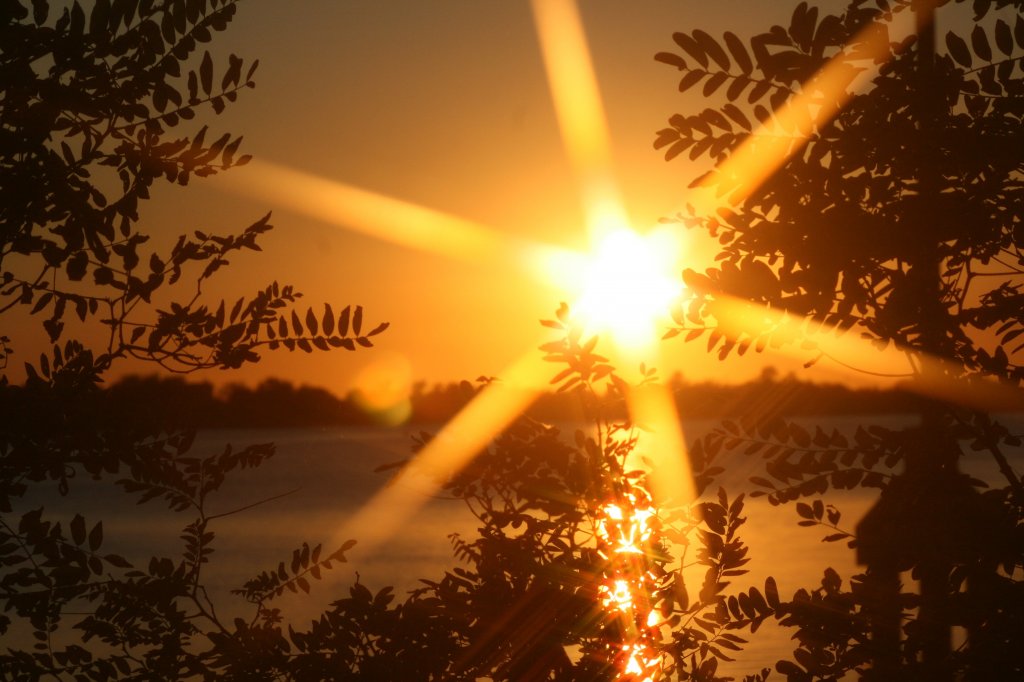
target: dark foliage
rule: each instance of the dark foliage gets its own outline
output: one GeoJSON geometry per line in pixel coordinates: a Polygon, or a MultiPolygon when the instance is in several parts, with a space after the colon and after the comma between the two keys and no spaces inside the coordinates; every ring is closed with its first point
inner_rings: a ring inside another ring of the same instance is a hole
{"type": "MultiPolygon", "coordinates": [[[[143,418],[106,400],[99,386],[110,369],[130,356],[180,373],[209,368],[231,369],[258,360],[264,347],[308,350],[368,346],[385,325],[363,332],[360,306],[324,307],[324,315],[296,308],[299,292],[275,281],[234,302],[212,300],[204,290],[234,255],[246,250],[260,251],[259,238],[271,228],[268,213],[237,234],[223,236],[198,230],[153,249],[140,225],[140,205],[162,181],[181,185],[249,161],[240,151],[241,137],[214,133],[198,118],[220,112],[253,82],[257,64],[230,54],[221,68],[204,46],[233,19],[238,3],[232,0],[99,0],[93,3],[1,0],[0,7],[0,309],[5,323],[0,343],[0,565],[1,637],[0,670],[5,679],[171,679],[214,676],[223,659],[236,656],[263,636],[260,627],[220,621],[202,578],[216,534],[207,502],[227,477],[273,456],[272,443],[193,455],[193,435],[172,412],[150,413],[143,418]],[[102,520],[56,516],[28,501],[60,496],[74,500],[81,478],[112,480],[137,501],[164,504],[181,519],[180,557],[125,557],[107,550],[102,520]],[[26,355],[24,385],[13,385],[7,371],[12,358],[26,355]],[[43,331],[50,347],[37,355],[38,330],[43,331]]],[[[344,558],[345,547],[324,557],[304,544],[290,565],[246,584],[243,595],[259,609],[276,592],[308,589],[308,580],[344,558]]]]}
{"type": "MultiPolygon", "coordinates": [[[[828,325],[885,347],[895,344],[919,367],[916,390],[955,385],[946,395],[968,401],[988,379],[1016,388],[1024,381],[1022,293],[1024,282],[1024,227],[1021,222],[1024,133],[1024,4],[1009,0],[971,2],[975,19],[934,40],[925,2],[856,0],[837,13],[800,3],[787,26],[776,26],[746,42],[727,32],[720,42],[701,30],[674,34],[679,49],[656,57],[681,71],[680,90],[702,85],[708,108],[693,115],[674,115],[655,143],[671,159],[687,150],[691,160],[709,156],[717,166],[699,181],[736,200],[713,215],[681,214],[675,220],[716,237],[721,247],[714,268],[683,273],[689,294],[676,311],[676,335],[705,340],[721,357],[795,342],[791,327],[767,325],[742,331],[720,327],[718,303],[726,294],[807,319],[809,326],[828,325]],[[776,113],[801,92],[813,92],[825,62],[842,54],[851,83],[858,70],[869,67],[866,44],[880,35],[887,49],[872,59],[879,71],[830,120],[814,121],[812,100],[793,126],[781,125],[776,113]],[[753,140],[767,150],[785,148],[790,155],[780,170],[756,188],[716,171],[740,144],[753,140]],[[918,33],[898,42],[887,37],[894,18],[911,13],[917,18],[918,33]]],[[[798,591],[782,623],[795,628],[799,648],[775,669],[792,680],[837,679],[847,673],[880,679],[1013,679],[1024,674],[1019,606],[1024,595],[1023,489],[1011,457],[1020,452],[1021,438],[984,412],[923,398],[917,402],[922,426],[901,430],[867,425],[850,438],[819,429],[812,433],[782,419],[753,412],[721,426],[697,444],[704,452],[736,451],[763,458],[764,473],[751,479],[756,495],[766,495],[773,504],[796,503],[802,525],[835,527],[840,514],[828,501],[834,490],[879,488],[879,503],[853,533],[836,531],[825,539],[849,541],[868,570],[846,586],[830,568],[819,589],[798,591]],[[984,482],[962,475],[957,466],[989,457],[1001,476],[984,482]],[[966,633],[953,649],[950,630],[955,625],[966,633]],[[900,585],[908,577],[921,581],[918,591],[900,585]]],[[[941,1],[939,14],[965,10],[941,1]]]]}

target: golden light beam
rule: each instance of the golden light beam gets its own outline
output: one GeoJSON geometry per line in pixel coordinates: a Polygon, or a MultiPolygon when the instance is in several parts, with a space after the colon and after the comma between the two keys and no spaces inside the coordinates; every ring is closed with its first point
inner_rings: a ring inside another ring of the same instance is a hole
{"type": "Polygon", "coordinates": [[[610,136],[581,18],[574,0],[532,0],[532,8],[555,111],[564,145],[581,186],[581,196],[589,234],[594,242],[609,231],[624,226],[628,222],[613,171],[610,136]]]}
{"type": "MultiPolygon", "coordinates": [[[[656,508],[665,509],[684,507],[695,501],[697,497],[690,461],[674,397],[668,387],[660,383],[634,387],[628,391],[627,400],[628,409],[633,421],[643,429],[646,443],[643,451],[651,463],[651,490],[656,508]]],[[[655,357],[653,361],[657,364],[660,354],[655,346],[655,357]]]]}
{"type": "MultiPolygon", "coordinates": [[[[612,171],[610,138],[584,31],[575,0],[533,0],[532,5],[550,87],[563,141],[581,184],[582,197],[591,241],[600,248],[610,239],[623,234],[628,222],[612,171]]],[[[650,386],[629,392],[629,411],[650,430],[648,456],[658,474],[654,476],[657,505],[687,504],[695,498],[695,491],[674,401],[667,388],[650,386]]],[[[629,312],[631,302],[619,301],[623,293],[601,290],[593,292],[593,280],[573,310],[582,306],[585,316],[601,319],[600,311],[615,310],[621,315],[629,312]]],[[[625,354],[636,359],[642,350],[657,347],[647,342],[653,318],[649,320],[634,320],[621,339],[613,333],[625,354]]],[[[612,277],[615,266],[602,268],[600,253],[595,261],[600,277],[616,282],[619,288],[626,284],[612,277]]],[[[629,263],[643,269],[643,262],[629,263]]]]}
{"type": "Polygon", "coordinates": [[[266,161],[253,161],[249,165],[225,174],[220,182],[226,189],[265,201],[270,200],[296,213],[401,246],[466,262],[485,263],[510,263],[542,281],[549,281],[551,271],[582,268],[581,256],[576,252],[556,246],[514,236],[463,218],[266,161]]]}
{"type": "Polygon", "coordinates": [[[961,376],[964,367],[938,357],[923,355],[915,358],[919,368],[912,381],[908,382],[906,386],[909,390],[954,404],[986,412],[994,412],[1019,409],[1024,403],[1024,390],[1017,386],[1001,382],[990,376],[979,375],[961,376]]]}
{"type": "MultiPolygon", "coordinates": [[[[716,291],[714,301],[708,302],[708,311],[719,323],[719,329],[728,340],[751,339],[754,344],[760,338],[773,351],[806,361],[809,351],[816,350],[836,359],[870,357],[875,373],[895,377],[911,377],[914,370],[905,352],[893,343],[882,350],[869,340],[859,336],[854,328],[843,334],[834,326],[735,297],[716,291]]],[[[840,364],[839,367],[852,373],[860,371],[840,364]]]]}
{"type": "Polygon", "coordinates": [[[834,118],[857,90],[856,84],[863,81],[865,71],[872,71],[866,66],[858,66],[853,63],[869,61],[874,67],[888,55],[890,43],[888,29],[875,22],[871,22],[850,41],[858,47],[855,56],[843,51],[832,57],[811,79],[801,85],[800,92],[790,97],[769,122],[758,127],[699,186],[691,203],[699,214],[714,215],[724,204],[721,195],[728,194],[728,202],[737,205],[776,172],[788,159],[801,150],[815,129],[819,129],[834,118]],[[723,184],[716,190],[711,190],[720,180],[723,184]]]}
{"type": "Polygon", "coordinates": [[[716,299],[709,304],[709,312],[714,316],[727,339],[741,339],[767,335],[767,346],[775,352],[805,360],[809,351],[817,350],[838,364],[840,371],[854,375],[869,373],[908,379],[905,388],[921,395],[940,399],[969,408],[990,411],[1004,410],[1024,403],[1024,390],[992,379],[978,376],[962,377],[963,368],[947,360],[907,349],[891,343],[881,349],[872,341],[858,335],[855,327],[842,334],[833,326],[726,295],[716,294],[716,299]],[[856,364],[866,357],[870,358],[871,371],[858,368],[856,364]]]}
{"type": "Polygon", "coordinates": [[[359,539],[358,551],[367,552],[391,537],[438,491],[446,480],[458,472],[526,409],[547,386],[551,366],[542,361],[538,353],[531,351],[512,364],[503,374],[501,380],[490,383],[466,406],[379,492],[337,530],[335,537],[339,543],[354,537],[359,539]]]}

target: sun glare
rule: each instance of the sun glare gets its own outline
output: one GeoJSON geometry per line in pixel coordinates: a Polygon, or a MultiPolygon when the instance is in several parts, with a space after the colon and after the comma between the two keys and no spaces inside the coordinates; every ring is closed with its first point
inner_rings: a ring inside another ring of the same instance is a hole
{"type": "Polygon", "coordinates": [[[595,333],[608,332],[619,345],[631,350],[647,347],[656,340],[658,323],[667,317],[669,306],[680,290],[677,262],[680,246],[669,231],[661,231],[643,235],[624,227],[610,232],[600,241],[583,273],[582,292],[574,307],[574,313],[584,326],[595,333]]]}
{"type": "MultiPolygon", "coordinates": [[[[513,237],[463,219],[392,198],[270,164],[259,165],[233,189],[275,197],[307,215],[411,248],[478,263],[513,262],[531,274],[564,287],[577,322],[592,334],[607,334],[629,360],[658,355],[659,328],[681,288],[681,256],[695,257],[676,230],[663,229],[641,234],[626,226],[625,213],[612,171],[611,144],[582,23],[574,0],[533,0],[532,5],[555,109],[566,150],[581,185],[587,231],[595,247],[588,255],[513,237]]],[[[647,465],[657,472],[650,493],[620,480],[620,495],[598,510],[598,547],[610,564],[599,594],[607,614],[619,618],[624,631],[615,660],[621,679],[653,681],[662,673],[657,648],[661,618],[648,599],[653,578],[645,561],[658,509],[692,504],[696,493],[673,396],[664,384],[650,384],[627,392],[629,413],[645,430],[647,465]]],[[[547,383],[549,369],[529,353],[511,367],[500,382],[491,383],[426,445],[410,464],[337,532],[343,540],[359,532],[365,549],[386,541],[414,514],[427,496],[409,494],[416,484],[435,492],[441,481],[463,467],[538,396],[547,383]]],[[[699,214],[712,215],[719,209],[742,200],[802,148],[801,142],[775,136],[770,125],[751,134],[718,169],[718,176],[732,179],[725,189],[706,181],[689,199],[699,214]]],[[[836,56],[773,116],[778,124],[806,135],[836,114],[852,94],[855,77],[845,53],[836,56]]],[[[409,367],[400,363],[370,368],[359,378],[362,404],[370,413],[399,417],[408,397],[409,367]]],[[[766,312],[719,295],[717,317],[725,328],[786,331],[791,326],[793,338],[801,338],[805,328],[778,315],[766,321],[766,312]]],[[[886,34],[870,26],[852,42],[863,49],[860,59],[880,63],[890,50],[886,34]]],[[[846,340],[858,352],[871,344],[863,339],[846,340]]],[[[927,387],[931,392],[954,391],[952,384],[927,387]]]]}

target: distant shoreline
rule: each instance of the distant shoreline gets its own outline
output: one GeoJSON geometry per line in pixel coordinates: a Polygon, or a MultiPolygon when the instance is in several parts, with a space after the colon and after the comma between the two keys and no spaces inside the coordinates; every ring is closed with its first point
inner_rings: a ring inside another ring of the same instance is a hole
{"type": "MultiPolygon", "coordinates": [[[[340,397],[322,388],[295,385],[279,379],[268,379],[254,388],[234,383],[218,389],[208,382],[188,382],[180,377],[128,376],[100,391],[102,401],[114,414],[125,415],[137,423],[175,423],[201,429],[220,428],[354,426],[382,426],[404,424],[437,424],[449,420],[473,398],[483,385],[463,381],[432,385],[416,383],[408,397],[393,404],[375,405],[356,391],[340,397]]],[[[773,415],[789,417],[848,416],[863,414],[912,414],[919,410],[920,398],[904,388],[850,388],[842,385],[810,383],[788,376],[780,379],[773,370],[766,370],[758,379],[742,384],[726,385],[709,382],[689,383],[677,376],[666,382],[675,397],[677,411],[689,419],[725,418],[749,415],[773,415]]],[[[572,422],[585,420],[579,396],[569,393],[543,393],[526,413],[543,421],[572,422]]],[[[1007,405],[998,411],[1021,412],[1021,405],[1007,405]]],[[[626,416],[624,405],[611,416],[626,416]]]]}

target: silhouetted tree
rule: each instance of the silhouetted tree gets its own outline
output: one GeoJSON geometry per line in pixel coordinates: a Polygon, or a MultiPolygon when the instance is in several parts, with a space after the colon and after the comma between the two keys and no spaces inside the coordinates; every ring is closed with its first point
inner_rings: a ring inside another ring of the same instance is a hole
{"type": "MultiPolygon", "coordinates": [[[[283,628],[269,600],[283,591],[277,573],[268,570],[245,586],[245,596],[260,609],[242,638],[213,637],[218,645],[242,647],[210,660],[210,670],[229,679],[408,680],[555,680],[598,681],[622,679],[631,645],[644,629],[651,654],[664,660],[664,679],[716,680],[718,665],[747,641],[738,633],[787,612],[770,577],[762,588],[729,588],[731,577],[746,573],[747,549],[737,532],[745,520],[743,495],[731,499],[721,488],[706,499],[661,510],[648,518],[650,537],[643,537],[643,523],[624,530],[637,552],[617,554],[619,535],[603,541],[599,528],[609,518],[608,505],[640,510],[650,503],[650,473],[633,467],[641,431],[616,417],[626,385],[596,349],[597,338],[584,338],[563,307],[547,325],[559,329],[559,335],[541,348],[558,371],[556,384],[583,402],[588,425],[566,437],[559,429],[524,416],[496,438],[465,467],[441,481],[443,491],[466,505],[479,524],[473,536],[450,536],[459,566],[434,579],[421,579],[422,585],[400,601],[389,586],[375,592],[358,582],[307,629],[283,628]],[[616,580],[625,578],[646,584],[631,594],[629,609],[611,609],[616,580]],[[688,591],[683,564],[698,574],[699,589],[688,591]],[[665,627],[647,628],[648,611],[665,627]]],[[[721,470],[714,458],[697,452],[693,459],[695,480],[701,492],[721,470]]],[[[657,379],[650,369],[641,385],[657,379]]],[[[424,446],[432,437],[422,433],[418,442],[424,446]]],[[[418,465],[414,460],[384,467],[418,465]]],[[[763,680],[767,670],[747,680],[763,680]]]]}
{"type": "MultiPolygon", "coordinates": [[[[268,213],[238,234],[222,236],[200,231],[180,236],[170,248],[150,248],[139,218],[140,206],[159,182],[186,183],[247,162],[239,153],[241,138],[190,123],[211,111],[218,114],[252,83],[256,65],[231,54],[221,69],[203,46],[227,26],[238,7],[235,0],[107,0],[61,3],[55,12],[46,0],[0,1],[0,310],[5,322],[0,344],[0,590],[3,677],[10,679],[126,677],[165,680],[206,674],[211,645],[225,656],[248,633],[219,622],[200,577],[215,538],[206,502],[227,476],[240,467],[255,466],[273,454],[273,445],[257,445],[210,455],[190,453],[193,434],[170,414],[150,414],[136,421],[99,398],[99,385],[111,367],[131,356],[177,372],[238,367],[258,360],[263,347],[307,350],[368,346],[385,325],[364,331],[361,307],[300,311],[293,287],[274,282],[234,302],[211,300],[203,289],[236,251],[259,250],[258,238],[270,228],[268,213]],[[141,502],[156,498],[190,519],[182,522],[183,555],[176,559],[158,557],[137,566],[117,554],[105,553],[102,521],[50,517],[24,500],[73,494],[79,477],[113,480],[141,502]],[[26,354],[24,385],[14,385],[6,372],[11,358],[26,354]],[[39,316],[50,347],[38,355],[38,334],[29,315],[39,316]],[[83,336],[72,339],[64,323],[73,316],[83,336]],[[226,641],[202,639],[209,630],[222,634],[226,641]]],[[[340,551],[324,558],[307,547],[296,552],[296,568],[279,576],[280,585],[306,586],[304,575],[342,558],[340,551]]]]}
{"type": "MultiPolygon", "coordinates": [[[[715,305],[724,293],[905,350],[917,368],[921,391],[952,385],[969,407],[987,378],[1018,388],[1024,380],[1024,289],[1024,184],[1024,73],[1024,2],[974,0],[972,22],[959,2],[855,0],[838,13],[799,4],[788,26],[776,26],[746,42],[727,32],[721,42],[700,29],[674,34],[680,51],[656,56],[682,72],[681,91],[701,85],[708,107],[691,115],[674,115],[655,143],[669,159],[681,153],[715,160],[715,169],[701,179],[721,196],[743,196],[714,215],[681,214],[677,220],[708,232],[722,244],[714,268],[683,273],[689,294],[676,313],[677,330],[691,340],[703,337],[720,356],[792,341],[792,332],[768,325],[739,333],[720,328],[715,305]],[[740,188],[745,179],[717,172],[739,144],[752,139],[762,149],[775,148],[781,138],[792,156],[759,187],[740,188]],[[865,68],[879,68],[832,120],[815,121],[820,73],[829,59],[840,59],[849,84],[865,68]],[[792,126],[784,127],[774,113],[801,93],[811,94],[792,126]],[[936,50],[932,6],[959,17],[936,50]],[[913,12],[917,30],[907,38],[886,38],[895,18],[913,12]],[[865,47],[880,34],[887,49],[875,56],[865,47]]],[[[794,660],[778,662],[777,670],[792,679],[836,679],[852,671],[878,679],[1014,679],[1024,674],[1024,546],[1019,531],[1024,515],[1024,489],[1009,455],[1022,444],[1019,436],[985,412],[923,396],[918,405],[921,424],[901,431],[877,426],[858,430],[853,439],[820,429],[813,435],[771,414],[750,414],[711,433],[698,444],[704,451],[740,450],[765,456],[765,473],[750,480],[773,504],[796,502],[804,525],[836,524],[839,515],[823,496],[833,489],[880,488],[880,502],[853,534],[835,534],[825,540],[850,540],[868,569],[846,588],[830,568],[818,590],[799,590],[783,623],[797,628],[794,660]],[[959,473],[959,461],[994,460],[1002,480],[979,481],[959,473]],[[901,591],[901,574],[920,580],[920,591],[901,591]],[[951,626],[965,628],[965,640],[952,649],[951,626]]]]}

